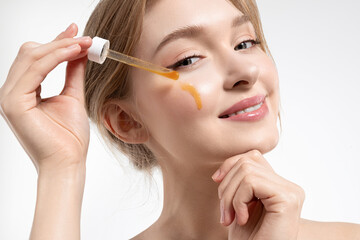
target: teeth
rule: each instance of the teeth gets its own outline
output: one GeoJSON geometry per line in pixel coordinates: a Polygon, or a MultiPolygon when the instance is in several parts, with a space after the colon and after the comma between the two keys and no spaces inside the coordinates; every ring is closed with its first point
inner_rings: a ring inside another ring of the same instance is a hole
{"type": "Polygon", "coordinates": [[[251,112],[256,110],[260,108],[262,104],[261,102],[260,104],[256,105],[255,106],[244,109],[243,111],[247,112],[251,112]]]}
{"type": "Polygon", "coordinates": [[[260,104],[253,106],[237,112],[235,113],[229,114],[228,117],[231,117],[239,114],[251,112],[257,110],[261,107],[263,103],[260,103],[260,104]]]}

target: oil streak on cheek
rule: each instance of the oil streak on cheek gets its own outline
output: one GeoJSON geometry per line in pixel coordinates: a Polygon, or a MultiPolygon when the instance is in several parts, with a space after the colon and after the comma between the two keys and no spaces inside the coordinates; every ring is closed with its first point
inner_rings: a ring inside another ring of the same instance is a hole
{"type": "Polygon", "coordinates": [[[202,103],[201,100],[200,95],[194,86],[193,86],[189,84],[185,84],[185,83],[181,85],[181,89],[184,91],[186,91],[190,93],[194,99],[198,109],[199,111],[202,107],[202,103]]]}

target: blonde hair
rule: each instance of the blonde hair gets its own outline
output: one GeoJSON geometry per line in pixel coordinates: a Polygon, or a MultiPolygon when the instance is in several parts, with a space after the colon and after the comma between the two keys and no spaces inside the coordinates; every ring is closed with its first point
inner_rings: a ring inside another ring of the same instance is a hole
{"type": "MultiPolygon", "coordinates": [[[[96,124],[101,135],[108,144],[109,147],[112,146],[124,153],[131,161],[137,169],[149,171],[157,164],[156,158],[149,148],[143,144],[129,144],[122,141],[115,136],[104,126],[103,122],[104,106],[109,100],[116,99],[128,99],[132,94],[132,90],[131,86],[128,66],[114,61],[106,61],[101,65],[92,62],[88,62],[85,75],[85,100],[87,112],[90,119],[96,124]]],[[[125,54],[132,55],[139,40],[141,35],[143,18],[147,9],[154,0],[101,0],[96,7],[88,21],[84,31],[84,35],[92,37],[97,36],[107,39],[111,42],[111,48],[125,54]]],[[[242,13],[248,16],[255,30],[256,36],[260,43],[260,48],[271,57],[271,54],[266,43],[262,28],[258,9],[255,0],[230,0],[234,6],[238,8],[242,13]]]]}

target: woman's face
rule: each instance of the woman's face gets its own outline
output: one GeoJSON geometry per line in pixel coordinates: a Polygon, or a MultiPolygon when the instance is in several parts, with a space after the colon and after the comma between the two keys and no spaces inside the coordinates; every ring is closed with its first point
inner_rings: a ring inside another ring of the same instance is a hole
{"type": "Polygon", "coordinates": [[[141,70],[133,69],[131,73],[134,90],[134,99],[139,117],[149,133],[149,141],[146,143],[158,158],[170,156],[181,161],[192,161],[191,164],[206,163],[213,161],[219,162],[231,156],[255,149],[264,153],[275,147],[278,140],[277,121],[279,100],[278,75],[272,60],[255,43],[256,38],[253,26],[238,9],[227,0],[200,0],[184,1],[162,0],[156,2],[146,13],[143,24],[143,32],[135,54],[139,58],[167,67],[173,68],[180,73],[180,78],[176,81],[141,70]],[[200,95],[203,108],[198,109],[194,99],[190,93],[181,89],[183,83],[194,85],[200,95]],[[240,110],[263,103],[259,110],[249,109],[249,113],[239,113],[240,110]]]}

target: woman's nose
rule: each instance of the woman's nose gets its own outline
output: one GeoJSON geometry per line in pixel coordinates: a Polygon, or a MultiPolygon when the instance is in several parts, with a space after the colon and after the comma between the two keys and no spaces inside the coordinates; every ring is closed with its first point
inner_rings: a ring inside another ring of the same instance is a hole
{"type": "Polygon", "coordinates": [[[254,57],[247,55],[242,55],[238,52],[233,52],[232,56],[228,56],[227,61],[225,61],[226,65],[224,67],[225,71],[224,72],[224,81],[223,86],[225,90],[238,89],[250,89],[257,81],[260,73],[260,69],[254,57]]]}

